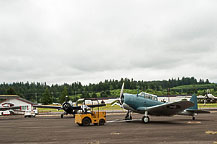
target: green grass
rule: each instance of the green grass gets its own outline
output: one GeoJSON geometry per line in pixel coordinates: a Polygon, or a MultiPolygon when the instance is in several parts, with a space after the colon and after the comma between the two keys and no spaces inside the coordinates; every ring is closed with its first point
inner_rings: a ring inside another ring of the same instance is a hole
{"type": "MultiPolygon", "coordinates": [[[[107,104],[106,106],[98,108],[101,110],[124,110],[119,106],[117,105],[111,106],[111,104],[107,104]]],[[[94,107],[94,110],[98,110],[97,106],[95,109],[94,107]]]]}
{"type": "Polygon", "coordinates": [[[50,112],[64,112],[64,110],[60,110],[58,111],[57,109],[47,108],[37,108],[39,113],[50,112]]]}
{"type": "Polygon", "coordinates": [[[211,89],[215,87],[217,85],[215,84],[197,84],[193,85],[183,85],[171,88],[171,90],[182,90],[187,89],[185,90],[193,89],[191,90],[200,89],[211,89]]]}
{"type": "Polygon", "coordinates": [[[209,103],[205,105],[203,104],[198,104],[198,107],[201,108],[217,108],[217,103],[209,103]]]}

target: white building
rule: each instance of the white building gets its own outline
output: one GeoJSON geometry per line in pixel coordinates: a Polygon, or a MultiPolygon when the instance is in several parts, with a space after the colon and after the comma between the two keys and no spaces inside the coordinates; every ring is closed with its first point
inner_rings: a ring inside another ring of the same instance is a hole
{"type": "Polygon", "coordinates": [[[20,110],[12,110],[4,111],[0,111],[0,115],[7,115],[13,113],[18,114],[22,114],[26,111],[33,110],[33,104],[35,104],[31,102],[22,98],[17,95],[0,95],[0,107],[16,106],[20,106],[21,107],[20,110]]]}

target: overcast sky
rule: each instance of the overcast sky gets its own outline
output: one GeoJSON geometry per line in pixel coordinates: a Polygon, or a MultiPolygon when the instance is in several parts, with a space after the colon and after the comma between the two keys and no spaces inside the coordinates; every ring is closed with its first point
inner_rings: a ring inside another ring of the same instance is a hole
{"type": "Polygon", "coordinates": [[[49,84],[55,84],[70,83],[79,81],[84,84],[93,83],[97,83],[106,79],[134,78],[136,80],[166,80],[170,78],[187,77],[193,76],[197,78],[209,79],[212,82],[217,82],[217,7],[217,0],[101,0],[13,0],[0,0],[0,83],[25,81],[34,82],[46,82],[49,84]]]}

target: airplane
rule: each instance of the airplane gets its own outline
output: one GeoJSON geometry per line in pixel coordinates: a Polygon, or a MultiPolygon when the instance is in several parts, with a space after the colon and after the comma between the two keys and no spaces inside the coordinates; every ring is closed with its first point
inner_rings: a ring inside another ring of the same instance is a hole
{"type": "Polygon", "coordinates": [[[217,101],[217,97],[216,97],[211,94],[209,89],[207,89],[207,93],[203,96],[204,95],[198,95],[197,98],[200,102],[204,102],[204,106],[207,102],[214,103],[217,101]]]}
{"type": "Polygon", "coordinates": [[[64,111],[65,112],[61,114],[61,118],[63,118],[64,115],[72,114],[73,116],[74,117],[76,113],[80,110],[82,110],[90,108],[99,107],[106,106],[106,104],[104,103],[99,104],[95,105],[85,105],[85,100],[89,100],[87,99],[83,99],[83,101],[81,101],[83,104],[79,106],[75,105],[77,106],[73,106],[72,103],[69,102],[68,97],[67,95],[65,98],[65,102],[60,106],[53,106],[37,105],[33,105],[33,107],[40,108],[46,108],[59,109],[57,110],[63,109],[64,111]]]}
{"type": "MultiPolygon", "coordinates": [[[[12,112],[13,114],[13,110],[19,110],[17,109],[21,110],[21,106],[6,106],[4,107],[0,107],[0,111],[3,111],[9,110],[10,114],[12,112]]],[[[3,112],[2,113],[3,116],[3,112]]]]}
{"type": "Polygon", "coordinates": [[[10,110],[17,109],[21,109],[21,106],[13,106],[11,107],[0,107],[0,111],[10,110]]]}
{"type": "Polygon", "coordinates": [[[124,89],[124,83],[123,83],[120,94],[120,98],[112,103],[119,103],[120,106],[128,111],[125,117],[125,120],[132,120],[131,112],[139,113],[145,115],[142,117],[142,121],[146,124],[150,122],[150,120],[149,115],[160,116],[171,116],[179,114],[184,115],[188,115],[192,116],[192,119],[195,120],[195,117],[196,113],[207,113],[205,112],[197,109],[197,102],[196,95],[193,95],[190,101],[183,100],[181,101],[165,103],[157,100],[157,96],[142,92],[139,95],[138,91],[137,94],[133,94],[123,93],[124,89]]]}
{"type": "Polygon", "coordinates": [[[201,95],[200,95],[196,97],[200,100],[204,100],[204,103],[209,102],[216,102],[217,101],[217,97],[216,97],[211,94],[206,94],[205,96],[201,95]]]}

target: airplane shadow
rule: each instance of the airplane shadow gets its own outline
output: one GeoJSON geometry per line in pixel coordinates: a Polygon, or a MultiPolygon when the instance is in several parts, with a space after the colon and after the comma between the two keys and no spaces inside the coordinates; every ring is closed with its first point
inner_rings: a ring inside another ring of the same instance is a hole
{"type": "Polygon", "coordinates": [[[39,119],[74,119],[74,117],[62,117],[64,118],[56,117],[36,117],[39,119]]]}
{"type": "MultiPolygon", "coordinates": [[[[161,124],[166,125],[185,125],[185,123],[181,123],[172,121],[151,121],[147,124],[159,125],[163,125],[161,124]]],[[[130,123],[138,123],[139,125],[139,123],[143,125],[145,124],[140,120],[141,121],[137,121],[127,122],[130,123]]]]}
{"type": "MultiPolygon", "coordinates": [[[[178,121],[150,121],[147,125],[153,124],[154,125],[163,125],[161,124],[166,125],[186,125],[186,123],[181,123],[177,120],[178,121]]],[[[140,124],[144,125],[145,124],[141,121],[143,120],[131,120],[127,121],[123,120],[117,120],[119,121],[114,121],[111,123],[118,123],[122,122],[120,123],[124,122],[122,123],[135,124],[140,124]]]]}
{"type": "Polygon", "coordinates": [[[178,121],[190,121],[195,122],[206,121],[210,121],[212,120],[202,119],[198,119],[194,120],[188,119],[175,119],[178,121]]]}

